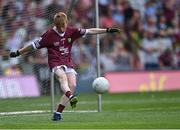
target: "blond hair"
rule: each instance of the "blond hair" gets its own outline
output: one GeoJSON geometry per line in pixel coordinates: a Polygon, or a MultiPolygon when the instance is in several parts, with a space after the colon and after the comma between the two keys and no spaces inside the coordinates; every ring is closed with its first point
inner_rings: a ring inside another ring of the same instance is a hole
{"type": "Polygon", "coordinates": [[[54,17],[54,24],[56,25],[60,25],[60,26],[65,24],[66,22],[66,25],[68,21],[67,16],[64,12],[59,12],[55,14],[54,17]]]}

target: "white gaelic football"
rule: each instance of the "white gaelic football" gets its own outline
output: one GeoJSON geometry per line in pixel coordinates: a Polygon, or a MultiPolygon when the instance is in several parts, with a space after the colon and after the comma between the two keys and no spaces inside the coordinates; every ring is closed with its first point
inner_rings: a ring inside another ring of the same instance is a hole
{"type": "Polygon", "coordinates": [[[95,91],[95,92],[103,94],[101,93],[103,93],[107,91],[109,87],[109,81],[104,77],[99,77],[97,78],[93,81],[93,82],[92,86],[95,91]]]}

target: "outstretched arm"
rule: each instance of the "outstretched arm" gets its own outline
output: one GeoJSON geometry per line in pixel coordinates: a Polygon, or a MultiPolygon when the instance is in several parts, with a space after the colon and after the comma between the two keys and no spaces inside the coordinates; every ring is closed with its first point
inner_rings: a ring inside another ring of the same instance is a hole
{"type": "Polygon", "coordinates": [[[106,28],[108,29],[100,28],[89,28],[91,29],[86,29],[86,34],[93,34],[91,35],[96,34],[108,33],[112,33],[116,32],[120,33],[121,30],[117,28],[106,28]]]}
{"type": "Polygon", "coordinates": [[[27,45],[20,49],[14,52],[10,52],[10,57],[13,58],[18,56],[27,52],[29,52],[33,50],[34,50],[34,48],[32,44],[28,44],[30,45],[27,45]]]}

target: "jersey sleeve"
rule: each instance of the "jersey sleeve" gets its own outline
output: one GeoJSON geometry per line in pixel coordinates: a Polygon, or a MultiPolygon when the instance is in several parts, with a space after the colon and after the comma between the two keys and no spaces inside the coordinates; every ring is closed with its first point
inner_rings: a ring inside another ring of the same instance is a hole
{"type": "Polygon", "coordinates": [[[49,46],[46,32],[45,34],[44,34],[39,38],[35,40],[32,44],[34,48],[35,49],[39,49],[44,48],[49,46]]]}
{"type": "Polygon", "coordinates": [[[73,33],[72,37],[73,41],[81,37],[85,36],[86,32],[86,29],[77,28],[73,28],[73,32],[72,35],[73,33]]]}

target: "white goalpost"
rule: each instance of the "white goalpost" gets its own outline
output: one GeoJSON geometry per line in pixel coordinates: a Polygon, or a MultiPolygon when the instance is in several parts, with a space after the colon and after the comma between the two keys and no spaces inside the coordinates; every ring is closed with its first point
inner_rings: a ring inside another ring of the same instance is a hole
{"type": "MultiPolygon", "coordinates": [[[[101,75],[100,60],[100,44],[99,35],[96,36],[97,51],[97,77],[100,77],[101,75]]],[[[99,11],[98,0],[96,0],[95,5],[96,9],[95,7],[96,13],[96,27],[99,28],[99,11]]],[[[100,94],[98,94],[98,112],[101,112],[102,110],[102,95],[100,94]]]]}

